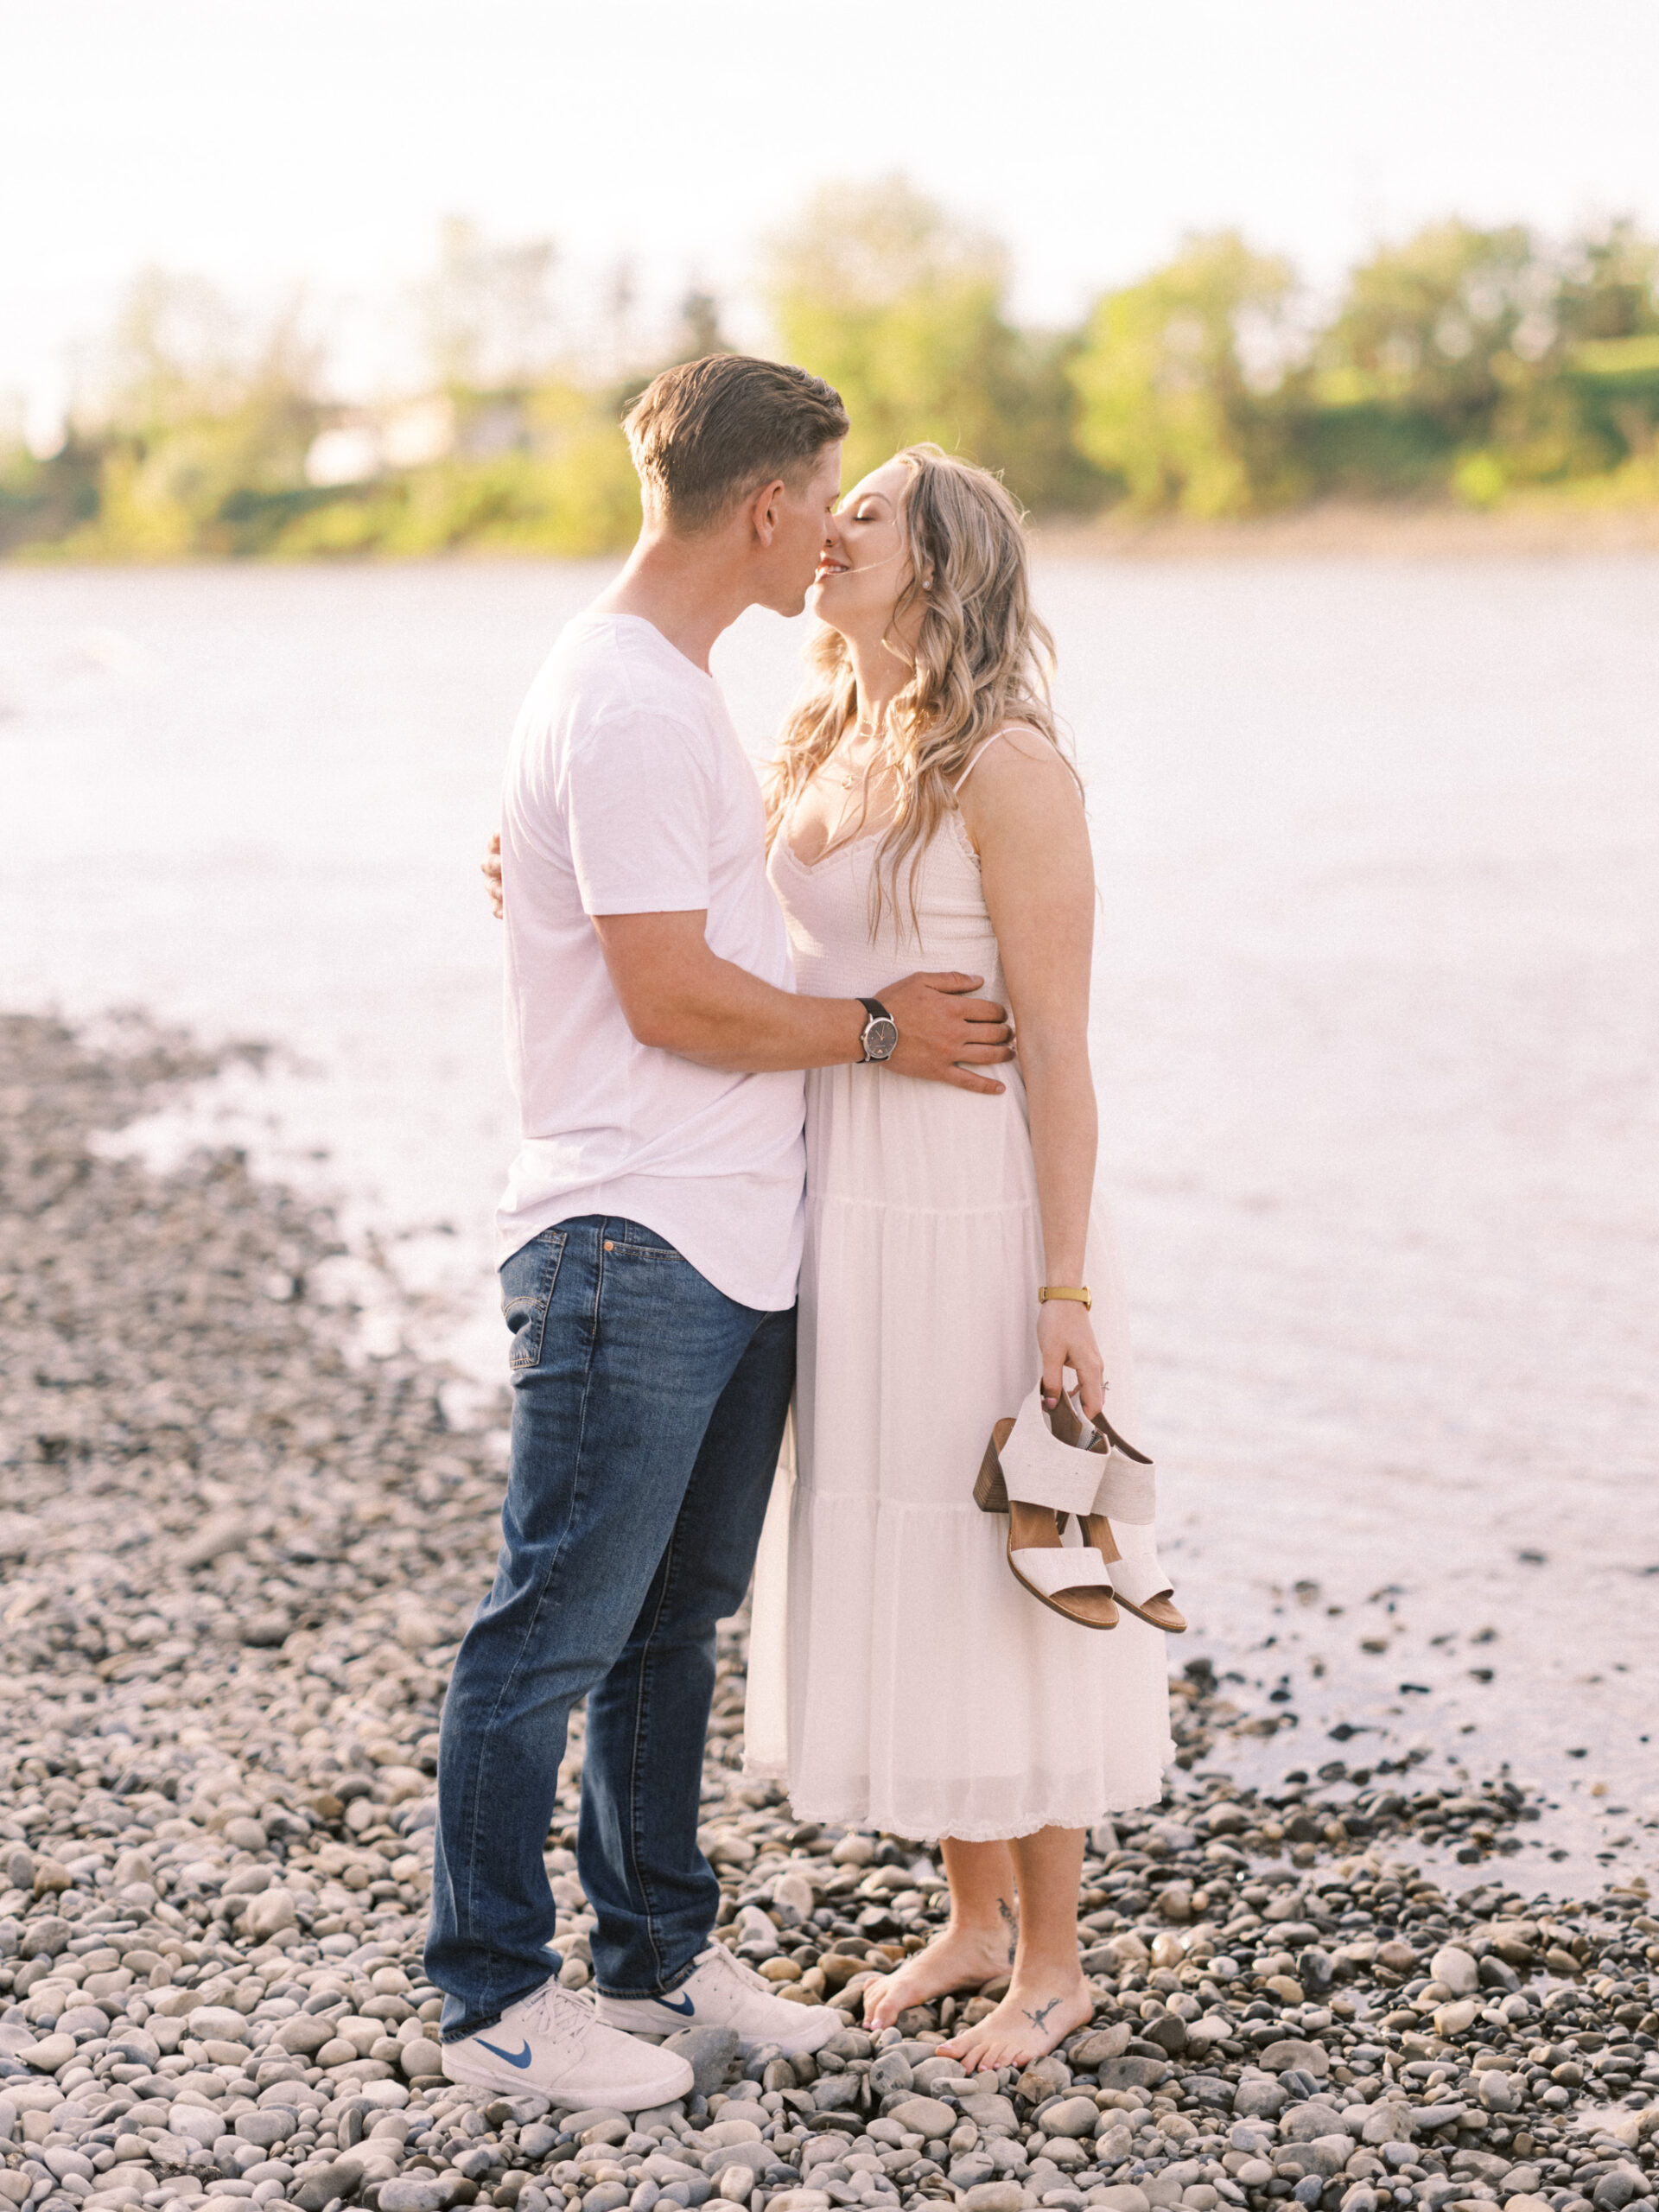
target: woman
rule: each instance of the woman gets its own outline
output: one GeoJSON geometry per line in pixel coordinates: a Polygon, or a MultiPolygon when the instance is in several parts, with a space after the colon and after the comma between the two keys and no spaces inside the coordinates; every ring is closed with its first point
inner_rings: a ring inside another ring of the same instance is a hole
{"type": "MultiPolygon", "coordinates": [[[[866,2023],[885,2028],[907,2007],[1013,1973],[990,2015],[942,2046],[969,2069],[1027,2063],[1090,2018],[1075,1925],[1085,1829],[1105,1813],[1157,1801],[1169,1748],[1164,1637],[1141,1617],[1118,1616],[1103,1589],[1115,1551],[1104,1522],[1084,1521],[1064,1572],[1043,1580],[1009,1569],[1058,1538],[1055,1516],[1016,1502],[1014,1523],[976,1505],[974,1484],[994,1423],[1021,1410],[1029,1427],[1075,1379],[1084,1413],[1136,1437],[1125,1319],[1105,1211],[1095,1188],[1096,1109],[1086,1046],[1095,883],[1079,785],[1058,743],[1045,677],[1051,642],[1030,604],[1027,550],[1017,508],[996,479],[930,446],[916,446],[866,477],[831,520],[810,602],[823,626],[811,651],[815,679],[784,730],[771,821],[771,877],[791,926],[799,990],[864,997],[905,969],[963,969],[1012,1007],[1020,1053],[1002,1095],[988,1098],[861,1065],[808,1073],[807,1250],[802,1274],[795,1481],[779,1484],[757,1572],[747,1737],[750,1770],[784,1777],[798,1815],[943,1841],[951,1913],[939,1937],[865,1991],[866,2023]]],[[[1155,1596],[1141,1612],[1184,1625],[1155,1596]]]]}

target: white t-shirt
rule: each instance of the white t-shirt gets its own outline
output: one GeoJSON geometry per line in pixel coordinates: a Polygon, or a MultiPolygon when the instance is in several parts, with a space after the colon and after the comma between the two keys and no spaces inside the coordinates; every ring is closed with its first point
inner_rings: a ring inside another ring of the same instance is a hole
{"type": "Polygon", "coordinates": [[[780,1310],[794,1303],[802,1242],[804,1080],[798,1071],[739,1075],[707,1069],[634,1039],[613,990],[590,916],[706,909],[706,939],[715,954],[784,990],[794,988],[786,928],[766,875],[764,801],[715,683],[642,617],[587,614],[568,625],[526,697],[510,747],[502,815],[509,1070],[520,1109],[521,1141],[497,1220],[501,1260],[559,1221],[594,1212],[631,1218],[658,1232],[726,1295],[755,1309],[780,1310]]]}

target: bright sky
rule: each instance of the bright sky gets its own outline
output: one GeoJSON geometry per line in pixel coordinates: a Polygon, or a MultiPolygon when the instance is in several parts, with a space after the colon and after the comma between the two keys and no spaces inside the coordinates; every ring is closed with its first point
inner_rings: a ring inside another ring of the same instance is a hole
{"type": "Polygon", "coordinates": [[[820,181],[905,170],[923,188],[1002,235],[1016,252],[1020,313],[1055,321],[1166,254],[1185,227],[1234,224],[1326,281],[1369,242],[1443,212],[1560,228],[1587,215],[1630,210],[1659,227],[1659,8],[1655,0],[846,0],[815,9],[760,0],[0,0],[0,391],[27,390],[40,410],[61,389],[66,348],[98,333],[131,275],[147,263],[209,275],[251,302],[306,279],[359,378],[388,372],[387,306],[429,260],[437,219],[458,213],[507,238],[552,233],[578,271],[632,256],[647,300],[672,299],[694,276],[718,293],[738,336],[760,335],[747,285],[756,242],[820,181]]]}

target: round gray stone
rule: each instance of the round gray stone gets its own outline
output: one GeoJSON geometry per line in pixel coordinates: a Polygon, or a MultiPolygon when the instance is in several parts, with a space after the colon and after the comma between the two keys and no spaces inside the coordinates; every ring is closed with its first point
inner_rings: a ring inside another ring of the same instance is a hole
{"type": "Polygon", "coordinates": [[[1076,2070],[1091,2070],[1123,2054],[1134,2032],[1128,2022],[1120,2022],[1112,2026],[1084,2034],[1068,2053],[1069,2063],[1076,2070]]]}
{"type": "MultiPolygon", "coordinates": [[[[667,2038],[664,2048],[687,2061],[693,2071],[695,2093],[707,2097],[721,2086],[732,2060],[737,2054],[739,2040],[734,2030],[704,2026],[685,2029],[667,2038]]],[[[591,2205],[591,2196],[584,2201],[591,2205]]]]}
{"type": "Polygon", "coordinates": [[[777,2155],[770,2143],[763,2141],[741,2141],[724,2145],[705,2154],[703,2171],[717,2181],[719,2174],[734,2165],[744,2166],[757,2178],[777,2162],[777,2155]]]}
{"type": "Polygon", "coordinates": [[[1296,2038],[1284,2038],[1268,2044],[1262,2052],[1258,2063],[1268,2073],[1280,2075],[1294,2070],[1303,2071],[1322,2080],[1328,2076],[1331,2064],[1329,2052],[1319,2043],[1296,2038]]]}
{"type": "Polygon", "coordinates": [[[1049,2107],[1042,2113],[1042,2126],[1046,2136],[1078,2139],[1093,2135],[1100,2116],[1092,2097],[1073,2096],[1063,2099],[1058,2104],[1049,2107]]]}
{"type": "Polygon", "coordinates": [[[442,2048],[436,2042],[423,2037],[411,2038],[402,2045],[398,2063],[405,2076],[411,2081],[441,2075],[443,2071],[442,2048]]]}
{"type": "Polygon", "coordinates": [[[952,2107],[938,2099],[925,2096],[912,2096],[896,2105],[888,2116],[906,2133],[919,2133],[927,2140],[948,2137],[957,2123],[957,2114],[952,2107]]]}
{"type": "Polygon", "coordinates": [[[869,2076],[872,2093],[878,2096],[910,2092],[914,2083],[912,2066],[899,2050],[888,2050],[880,2054],[872,2063],[869,2076]]]}
{"type": "Polygon", "coordinates": [[[1473,1995],[1478,1989],[1479,1981],[1478,1966],[1473,1956],[1459,1946],[1450,1944],[1442,1947],[1434,1953],[1429,1966],[1431,1978],[1442,1983],[1455,1998],[1473,1995]]]}
{"type": "Polygon", "coordinates": [[[1409,2107],[1395,2101],[1372,2105],[1362,2126],[1361,2139],[1369,2147],[1392,2142],[1411,2142],[1417,2133],[1416,2122],[1409,2107]]]}
{"type": "Polygon", "coordinates": [[[597,2140],[622,2141],[632,2128],[627,2116],[615,2107],[584,2107],[566,2113],[561,2120],[561,2132],[574,2136],[580,2141],[597,2140]],[[622,2133],[613,2136],[602,2136],[589,2133],[611,2125],[620,2125],[622,2133]]]}
{"type": "MultiPolygon", "coordinates": [[[[450,2194],[448,2186],[435,2175],[429,2177],[399,2177],[380,2183],[377,2200],[382,2212],[443,2212],[450,2194]]],[[[306,2199],[302,2196],[296,2200],[306,2208],[306,2199]]]]}
{"type": "Polygon", "coordinates": [[[329,2023],[315,2016],[302,2013],[282,2022],[273,2040],[284,2050],[302,2057],[314,2057],[333,2037],[334,2030],[329,2023]]]}
{"type": "Polygon", "coordinates": [[[1025,2201],[1025,2192],[1021,2183],[1011,2177],[981,2182],[970,2186],[957,2201],[962,2212],[1021,2212],[1025,2201]]]}
{"type": "Polygon", "coordinates": [[[234,2133],[244,2140],[267,2148],[285,2141],[294,2131],[296,2124],[294,2113],[278,2106],[267,2110],[258,2110],[240,2114],[234,2122],[234,2133]]]}
{"type": "Polygon", "coordinates": [[[1315,2139],[1344,2132],[1341,2114],[1332,2107],[1321,2101],[1310,2100],[1291,2107],[1282,2113],[1280,2123],[1281,2133],[1288,2142],[1310,2143],[1315,2139]]]}
{"type": "Polygon", "coordinates": [[[1164,2061],[1126,2054],[1110,2058],[1100,2066],[1098,2078],[1103,2088],[1152,2088],[1162,2082],[1172,2070],[1164,2061]]]}
{"type": "Polygon", "coordinates": [[[332,2162],[303,2169],[291,2191],[292,2200],[300,2209],[300,2212],[325,2212],[325,2208],[336,2198],[345,2196],[357,2186],[356,2177],[340,2164],[332,2162]]]}
{"type": "Polygon", "coordinates": [[[1264,2074],[1245,2075],[1235,2088],[1232,2110],[1241,2117],[1273,2117],[1281,2111],[1288,2100],[1287,2093],[1276,2079],[1264,2074]]]}

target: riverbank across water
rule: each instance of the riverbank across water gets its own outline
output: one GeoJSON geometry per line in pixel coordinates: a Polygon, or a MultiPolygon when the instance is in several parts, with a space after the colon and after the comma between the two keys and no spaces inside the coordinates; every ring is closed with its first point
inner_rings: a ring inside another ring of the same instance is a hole
{"type": "MultiPolygon", "coordinates": [[[[1179,1758],[1163,1804],[1095,1830],[1085,1868],[1085,1964],[1098,1993],[1091,2027],[1023,2075],[964,2080],[931,2047],[996,1987],[918,2009],[874,2043],[855,2025],[862,1978],[925,1940],[945,1902],[937,1854],[901,1839],[818,1829],[741,1776],[742,1623],[728,1624],[704,1778],[705,1845],[721,1877],[723,1936],[779,1986],[842,2004],[849,2025],[814,2063],[695,2042],[696,2096],[633,2120],[455,2090],[442,2082],[420,1948],[429,1879],[435,1732],[454,1643],[490,1573],[503,1441],[499,1406],[472,1427],[445,1420],[442,1371],[403,1351],[370,1357],[348,1312],[316,1297],[339,1243],[329,1215],[221,1151],[156,1173],[107,1140],[208,1068],[189,1040],[133,1020],[92,1046],[48,1018],[0,1023],[0,1352],[3,1671],[0,1671],[0,2198],[47,2212],[274,2203],[428,2212],[482,2200],[537,2212],[743,2202],[776,2212],[961,2202],[972,2212],[1313,2205],[1614,2212],[1653,2194],[1659,2108],[1659,1928],[1642,1874],[1616,1862],[1594,1896],[1545,1896],[1517,1872],[1522,1835],[1549,1832],[1551,1808],[1495,1762],[1451,1787],[1430,1785],[1421,1749],[1361,1767],[1287,1742],[1284,1771],[1260,1765],[1272,1742],[1229,1698],[1230,1654],[1173,1648],[1179,1758]]],[[[580,1728],[547,1855],[569,1984],[588,1983],[587,1913],[571,1852],[580,1728]]]]}
{"type": "Polygon", "coordinates": [[[1036,523],[1035,537],[1045,554],[1056,557],[1154,559],[1305,559],[1360,557],[1421,561],[1604,556],[1659,550],[1659,505],[1577,502],[1558,495],[1481,510],[1443,501],[1383,503],[1332,500],[1245,518],[1136,518],[1111,512],[1089,522],[1058,518],[1036,523]]]}

